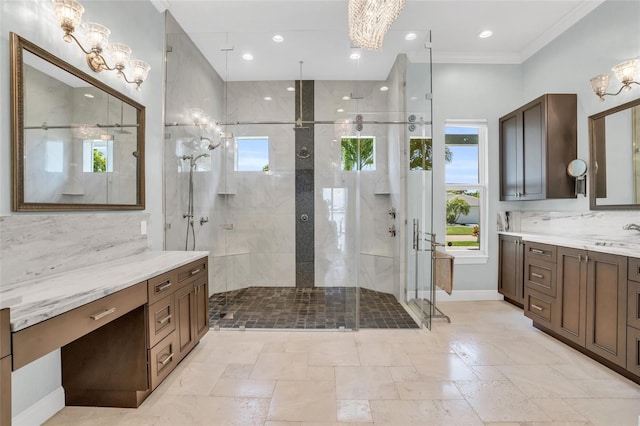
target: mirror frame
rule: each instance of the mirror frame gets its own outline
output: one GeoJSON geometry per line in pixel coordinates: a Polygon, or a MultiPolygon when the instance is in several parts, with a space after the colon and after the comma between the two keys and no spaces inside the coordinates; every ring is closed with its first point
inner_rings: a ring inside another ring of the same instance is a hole
{"type": "MultiPolygon", "coordinates": [[[[588,120],[589,132],[589,174],[590,210],[635,210],[640,209],[640,204],[622,204],[600,205],[596,205],[596,189],[598,184],[597,177],[598,168],[597,163],[597,153],[604,147],[599,147],[597,138],[599,131],[605,129],[598,129],[596,123],[607,116],[621,111],[627,109],[640,105],[640,98],[628,102],[590,116],[588,120]]],[[[606,158],[605,160],[604,169],[606,174],[606,158]]],[[[600,169],[604,168],[601,164],[600,169]]]]}
{"type": "Polygon", "coordinates": [[[11,31],[10,36],[11,53],[10,60],[11,95],[10,93],[11,105],[12,179],[12,211],[75,211],[98,210],[145,210],[145,107],[137,102],[105,84],[15,33],[11,31]],[[87,204],[26,202],[24,198],[25,176],[24,149],[24,73],[23,51],[27,51],[50,63],[135,108],[137,112],[137,171],[136,188],[137,196],[135,204],[87,204]]]}

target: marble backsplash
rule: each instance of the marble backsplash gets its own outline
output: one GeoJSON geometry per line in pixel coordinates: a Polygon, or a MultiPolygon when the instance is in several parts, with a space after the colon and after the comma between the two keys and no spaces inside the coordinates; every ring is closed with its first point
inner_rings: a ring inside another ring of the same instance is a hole
{"type": "Polygon", "coordinates": [[[568,212],[516,211],[498,212],[498,231],[520,232],[524,233],[552,235],[589,240],[640,245],[640,232],[633,229],[624,229],[625,225],[632,224],[640,224],[640,211],[627,210],[623,211],[602,211],[568,212]]]}
{"type": "Polygon", "coordinates": [[[150,215],[146,213],[100,213],[96,214],[21,215],[0,216],[0,286],[87,266],[97,263],[122,258],[143,252],[150,248],[150,240],[148,235],[142,233],[142,222],[146,221],[147,229],[150,215]]]}

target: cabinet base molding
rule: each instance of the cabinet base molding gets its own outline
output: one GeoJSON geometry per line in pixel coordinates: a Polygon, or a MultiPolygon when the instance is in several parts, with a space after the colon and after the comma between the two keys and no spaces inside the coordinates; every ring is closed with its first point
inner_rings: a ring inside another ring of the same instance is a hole
{"type": "Polygon", "coordinates": [[[560,335],[541,324],[533,322],[533,326],[543,332],[576,350],[594,360],[605,366],[628,379],[640,385],[640,377],[633,374],[614,363],[578,345],[572,341],[560,335]]]}
{"type": "Polygon", "coordinates": [[[505,296],[503,298],[504,301],[509,303],[521,309],[525,308],[523,307],[525,306],[521,303],[505,296]]]}
{"type": "Polygon", "coordinates": [[[44,423],[65,407],[65,392],[63,387],[59,387],[23,411],[12,418],[12,424],[17,425],[39,425],[44,423]]]}

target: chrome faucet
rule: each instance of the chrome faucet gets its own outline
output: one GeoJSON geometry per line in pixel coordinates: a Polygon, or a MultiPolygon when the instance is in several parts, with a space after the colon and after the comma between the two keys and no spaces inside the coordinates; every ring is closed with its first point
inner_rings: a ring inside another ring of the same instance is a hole
{"type": "Polygon", "coordinates": [[[623,229],[626,230],[635,230],[640,232],[640,225],[634,223],[630,223],[623,226],[623,229]]]}

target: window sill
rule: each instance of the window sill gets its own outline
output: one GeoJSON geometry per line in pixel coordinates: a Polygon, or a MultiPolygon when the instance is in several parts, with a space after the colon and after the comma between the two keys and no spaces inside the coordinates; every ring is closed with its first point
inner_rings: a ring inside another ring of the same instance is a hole
{"type": "Polygon", "coordinates": [[[476,253],[472,254],[454,250],[447,250],[447,253],[455,257],[454,264],[484,264],[488,263],[488,256],[484,253],[476,253]]]}

